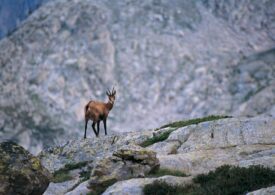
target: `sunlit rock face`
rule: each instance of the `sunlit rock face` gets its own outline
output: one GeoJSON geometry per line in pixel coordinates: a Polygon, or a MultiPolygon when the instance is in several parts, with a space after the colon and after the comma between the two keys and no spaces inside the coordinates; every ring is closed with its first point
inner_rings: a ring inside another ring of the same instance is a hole
{"type": "MultiPolygon", "coordinates": [[[[44,4],[25,21],[18,30],[8,37],[1,40],[0,61],[1,70],[0,75],[0,135],[1,139],[13,139],[33,152],[37,152],[43,147],[73,137],[82,137],[84,133],[84,105],[91,99],[107,100],[105,90],[109,87],[115,86],[117,90],[117,98],[108,120],[108,131],[126,131],[152,128],[169,121],[213,114],[247,115],[251,116],[263,114],[275,116],[275,64],[275,53],[274,24],[275,2],[271,0],[262,2],[258,1],[222,1],[208,0],[194,1],[168,0],[158,1],[154,0],[140,1],[73,0],[55,0],[44,4]]],[[[88,136],[94,136],[89,125],[88,136]]]]}

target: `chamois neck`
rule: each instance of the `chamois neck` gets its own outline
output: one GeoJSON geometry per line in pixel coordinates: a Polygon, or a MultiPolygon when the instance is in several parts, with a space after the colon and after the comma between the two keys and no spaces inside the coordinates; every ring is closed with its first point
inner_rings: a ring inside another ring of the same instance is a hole
{"type": "Polygon", "coordinates": [[[106,104],[107,109],[110,110],[114,107],[113,106],[114,102],[108,101],[106,104]]]}

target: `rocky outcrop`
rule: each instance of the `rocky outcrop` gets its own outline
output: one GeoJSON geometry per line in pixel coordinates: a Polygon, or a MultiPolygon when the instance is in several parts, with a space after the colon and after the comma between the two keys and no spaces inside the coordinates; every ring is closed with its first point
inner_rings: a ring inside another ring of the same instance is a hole
{"type": "MultiPolygon", "coordinates": [[[[91,99],[105,100],[105,88],[116,85],[118,96],[116,104],[110,115],[107,126],[114,131],[136,130],[152,128],[168,121],[211,114],[257,115],[262,114],[274,115],[274,71],[274,8],[275,4],[273,0],[259,1],[227,1],[207,0],[193,1],[171,0],[157,1],[153,0],[143,1],[116,1],[111,3],[107,0],[50,0],[31,15],[16,32],[0,41],[0,61],[1,73],[0,90],[2,94],[0,102],[0,140],[7,138],[15,140],[33,152],[38,152],[45,146],[50,146],[63,140],[83,136],[84,127],[83,116],[83,107],[91,99]]],[[[88,136],[93,135],[89,126],[88,136]]]]}
{"type": "Polygon", "coordinates": [[[15,194],[30,195],[35,195],[42,194],[46,190],[48,186],[50,181],[51,175],[42,165],[37,157],[35,157],[27,151],[22,147],[12,142],[4,142],[0,144],[0,184],[1,182],[0,189],[0,194],[11,195],[15,194]]]}
{"type": "Polygon", "coordinates": [[[71,180],[58,183],[51,183],[45,194],[74,194],[80,191],[94,191],[97,193],[101,193],[109,186],[118,181],[138,177],[144,177],[151,171],[159,167],[159,162],[156,157],[156,153],[148,149],[143,148],[137,145],[136,144],[147,138],[152,135],[153,132],[144,132],[144,134],[139,136],[139,139],[137,133],[130,133],[126,136],[120,135],[107,136],[96,139],[73,140],[59,147],[51,148],[40,153],[39,156],[43,165],[47,168],[55,175],[59,172],[65,170],[70,175],[69,180],[71,180]],[[84,181],[81,177],[81,172],[89,166],[91,173],[84,181]],[[89,178],[87,185],[82,183],[89,178]],[[134,140],[137,141],[135,144],[134,140]]]}
{"type": "Polygon", "coordinates": [[[110,156],[116,151],[120,148],[131,145],[140,143],[152,135],[153,132],[146,131],[140,134],[138,133],[129,133],[121,135],[103,136],[98,139],[93,138],[89,139],[78,140],[76,139],[68,141],[66,144],[59,146],[50,148],[41,152],[39,156],[43,165],[52,173],[60,169],[65,167],[66,164],[76,164],[86,162],[95,163],[99,159],[110,156]]]}
{"type": "Polygon", "coordinates": [[[91,192],[95,193],[114,194],[142,194],[142,190],[144,186],[155,181],[164,180],[172,185],[179,184],[188,184],[195,175],[208,172],[223,165],[234,165],[244,167],[251,165],[263,165],[275,170],[275,122],[274,118],[266,117],[256,117],[254,118],[230,118],[204,122],[195,125],[191,125],[183,127],[168,127],[138,132],[126,133],[119,135],[106,136],[94,139],[77,140],[73,140],[62,146],[51,148],[42,152],[39,156],[44,166],[54,173],[69,165],[82,164],[91,167],[91,172],[84,182],[77,173],[71,180],[72,185],[68,187],[68,183],[63,183],[51,184],[47,191],[56,188],[60,185],[60,189],[66,189],[61,193],[74,194],[91,192]],[[156,177],[148,177],[148,173],[157,168],[165,169],[182,172],[192,177],[176,177],[172,176],[156,177]],[[167,139],[146,147],[141,147],[142,143],[150,138],[160,136],[168,132],[171,132],[167,139]]]}

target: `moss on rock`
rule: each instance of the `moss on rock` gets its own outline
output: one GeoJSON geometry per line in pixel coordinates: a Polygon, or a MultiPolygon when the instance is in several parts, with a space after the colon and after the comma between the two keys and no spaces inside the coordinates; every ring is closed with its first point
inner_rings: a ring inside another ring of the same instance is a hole
{"type": "Polygon", "coordinates": [[[1,182],[0,190],[0,194],[29,194],[31,195],[42,194],[47,188],[51,178],[51,175],[48,170],[43,167],[40,162],[38,158],[35,157],[27,151],[22,147],[12,142],[4,142],[0,144],[0,184],[1,182]]]}

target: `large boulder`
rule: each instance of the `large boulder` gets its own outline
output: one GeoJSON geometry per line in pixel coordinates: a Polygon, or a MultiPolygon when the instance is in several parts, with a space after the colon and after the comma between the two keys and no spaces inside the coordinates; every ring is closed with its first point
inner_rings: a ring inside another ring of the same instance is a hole
{"type": "Polygon", "coordinates": [[[51,175],[49,171],[43,167],[38,158],[35,157],[27,151],[22,147],[12,142],[4,142],[0,144],[0,157],[1,155],[0,162],[0,194],[11,195],[15,194],[30,195],[37,195],[41,194],[45,191],[48,186],[50,181],[51,175]]]}
{"type": "Polygon", "coordinates": [[[77,139],[70,140],[66,143],[62,145],[49,148],[43,151],[38,155],[41,160],[42,164],[52,173],[59,170],[63,168],[68,164],[76,164],[86,162],[90,162],[93,164],[98,160],[111,155],[120,148],[127,145],[131,145],[138,144],[145,140],[149,137],[152,136],[153,132],[145,131],[144,132],[126,133],[121,135],[117,135],[103,136],[99,138],[77,139]]]}

